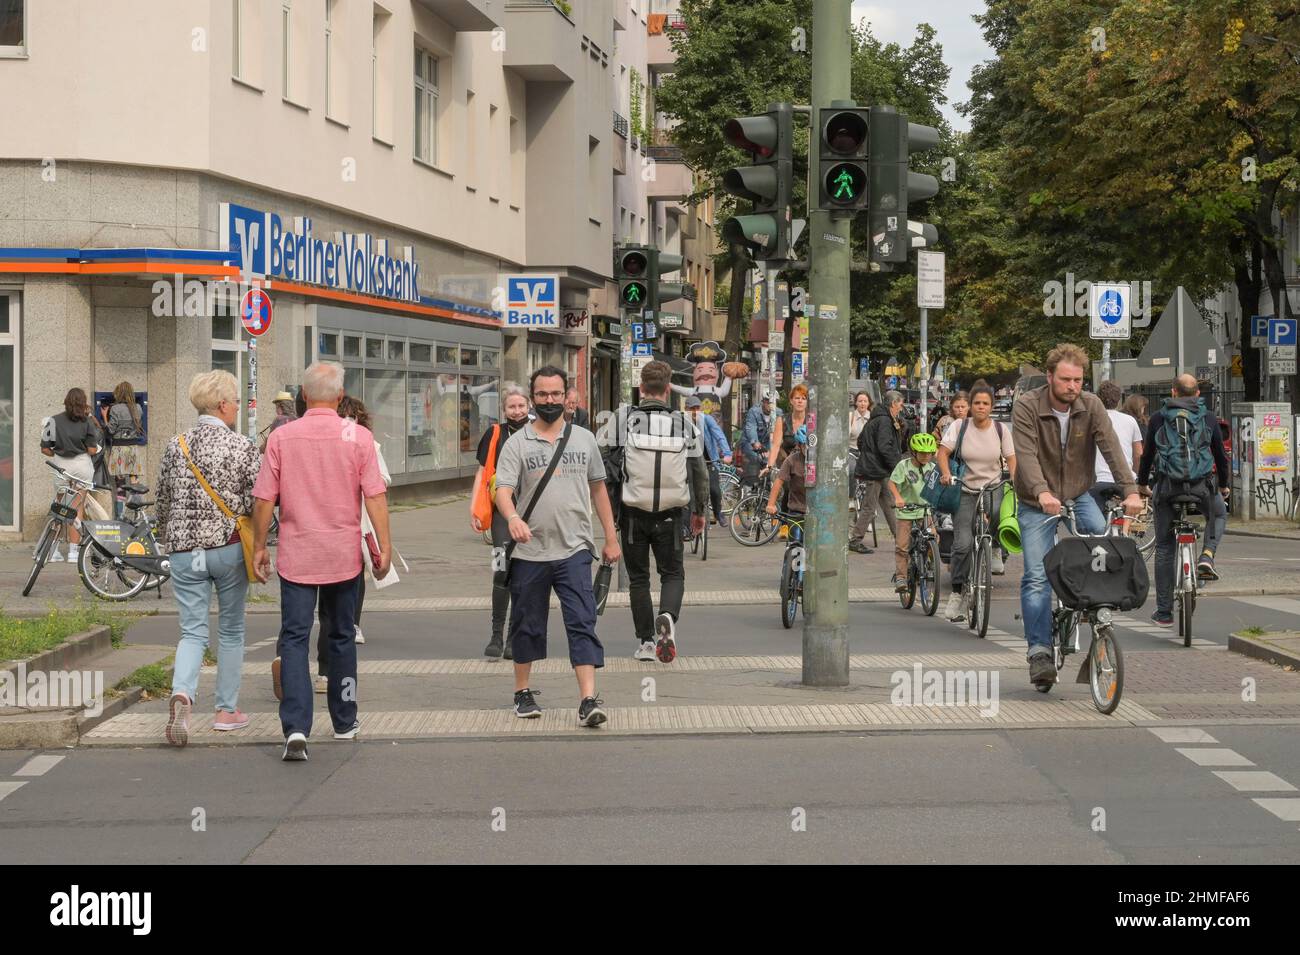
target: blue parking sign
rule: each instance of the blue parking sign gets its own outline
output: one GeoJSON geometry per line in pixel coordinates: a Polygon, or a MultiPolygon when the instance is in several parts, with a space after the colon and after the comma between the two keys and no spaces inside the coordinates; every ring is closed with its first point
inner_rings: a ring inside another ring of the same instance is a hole
{"type": "Polygon", "coordinates": [[[639,342],[644,340],[644,327],[642,323],[631,323],[631,330],[632,340],[635,342],[639,342]]]}
{"type": "Polygon", "coordinates": [[[1267,328],[1267,337],[1269,346],[1295,346],[1297,342],[1297,320],[1293,318],[1283,319],[1284,318],[1269,317],[1267,328]]]}

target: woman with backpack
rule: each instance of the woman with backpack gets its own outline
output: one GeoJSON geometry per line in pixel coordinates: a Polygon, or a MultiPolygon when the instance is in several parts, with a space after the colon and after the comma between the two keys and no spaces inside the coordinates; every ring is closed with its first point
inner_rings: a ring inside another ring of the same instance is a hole
{"type": "MultiPolygon", "coordinates": [[[[993,389],[981,380],[970,389],[970,418],[952,421],[943,437],[938,451],[938,465],[943,485],[952,485],[956,467],[962,468],[958,475],[966,484],[979,488],[999,479],[1004,465],[1014,478],[1015,460],[1011,429],[992,419],[993,389]]],[[[954,530],[950,569],[950,596],[944,615],[950,620],[958,620],[966,614],[967,607],[963,592],[970,571],[974,518],[979,497],[978,493],[963,488],[960,506],[954,518],[954,530]]],[[[992,573],[1003,573],[1003,560],[999,546],[992,550],[992,573]]],[[[1003,488],[993,491],[990,513],[995,522],[1001,503],[1003,488]]]]}
{"type": "MultiPolygon", "coordinates": [[[[477,449],[478,468],[471,497],[471,526],[478,533],[491,529],[495,569],[495,559],[511,541],[508,524],[495,507],[495,474],[502,450],[507,440],[529,421],[529,402],[526,390],[514,382],[506,382],[502,388],[501,396],[504,420],[493,425],[485,431],[477,449]]],[[[491,636],[483,655],[491,660],[513,659],[511,637],[504,634],[509,604],[509,589],[494,585],[492,593],[491,636]]]]}
{"type": "Polygon", "coordinates": [[[795,432],[806,423],[808,402],[808,389],[803,383],[794,385],[789,394],[790,411],[777,418],[772,434],[771,447],[768,454],[767,469],[769,470],[780,465],[784,459],[796,446],[795,432]]]}
{"type": "Polygon", "coordinates": [[[141,411],[135,399],[135,392],[131,382],[123,380],[113,389],[113,402],[108,411],[107,429],[111,442],[108,458],[108,470],[118,486],[138,481],[144,470],[140,462],[139,444],[144,435],[141,411]]]}

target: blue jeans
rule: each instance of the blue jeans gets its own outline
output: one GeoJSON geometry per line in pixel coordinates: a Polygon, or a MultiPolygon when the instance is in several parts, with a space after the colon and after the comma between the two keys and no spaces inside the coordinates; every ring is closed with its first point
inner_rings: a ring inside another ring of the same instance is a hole
{"type": "MultiPolygon", "coordinates": [[[[1044,558],[1055,542],[1059,518],[1047,515],[1035,506],[1028,505],[1022,499],[1019,503],[1018,515],[1023,551],[1023,574],[1021,582],[1021,608],[1029,655],[1040,649],[1050,652],[1052,645],[1052,593],[1044,570],[1044,558]]],[[[1105,530],[1105,519],[1093,498],[1087,492],[1073,500],[1078,531],[1083,534],[1102,534],[1105,530]]]]}
{"type": "Polygon", "coordinates": [[[300,584],[280,577],[282,622],[277,648],[281,661],[281,682],[283,694],[279,712],[285,738],[295,731],[310,737],[313,720],[313,686],[308,664],[310,635],[319,597],[322,619],[329,622],[329,658],[327,703],[334,729],[341,732],[351,728],[357,719],[357,667],[355,643],[355,610],[359,587],[356,577],[330,584],[300,584]]]}
{"type": "Polygon", "coordinates": [[[217,660],[216,709],[234,713],[237,708],[245,641],[245,600],[248,584],[241,544],[236,543],[217,548],[200,550],[201,562],[189,551],[170,554],[171,580],[178,609],[181,634],[176,653],[173,680],[173,693],[183,693],[195,703],[198,678],[205,648],[209,642],[209,612],[212,589],[215,583],[219,606],[217,660]]]}

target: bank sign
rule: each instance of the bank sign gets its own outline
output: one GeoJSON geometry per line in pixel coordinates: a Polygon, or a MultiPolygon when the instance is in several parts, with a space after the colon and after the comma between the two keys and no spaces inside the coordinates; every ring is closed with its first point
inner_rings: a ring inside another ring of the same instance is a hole
{"type": "Polygon", "coordinates": [[[280,216],[232,203],[221,203],[219,208],[220,242],[222,249],[238,252],[242,275],[299,282],[340,290],[416,303],[420,302],[419,265],[414,261],[412,247],[402,246],[400,258],[390,254],[387,240],[377,239],[368,234],[340,232],[328,237],[315,234],[311,218],[295,216],[290,229],[280,216]]]}
{"type": "Polygon", "coordinates": [[[558,274],[505,275],[506,295],[505,328],[535,328],[561,330],[558,274]]]}

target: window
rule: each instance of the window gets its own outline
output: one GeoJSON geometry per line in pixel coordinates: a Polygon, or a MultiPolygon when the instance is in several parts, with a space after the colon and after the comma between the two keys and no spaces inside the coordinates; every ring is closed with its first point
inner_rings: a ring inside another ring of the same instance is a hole
{"type": "MultiPolygon", "coordinates": [[[[0,290],[0,458],[9,465],[0,469],[0,527],[16,528],[18,509],[18,490],[21,485],[19,473],[20,456],[16,454],[16,436],[20,434],[19,395],[16,370],[19,366],[16,353],[18,346],[16,332],[19,325],[19,292],[0,290]]],[[[0,0],[0,10],[4,10],[4,3],[0,0]]],[[[0,29],[4,23],[0,17],[0,29]]]]}
{"type": "Polygon", "coordinates": [[[338,55],[335,44],[335,13],[340,0],[326,0],[325,17],[325,112],[327,117],[337,116],[338,100],[335,89],[338,55]]]}
{"type": "Polygon", "coordinates": [[[479,363],[479,349],[465,346],[461,348],[461,367],[477,367],[479,363]]]}
{"type": "Polygon", "coordinates": [[[388,339],[388,361],[396,363],[404,363],[405,357],[406,341],[399,339],[388,339]]]}
{"type": "Polygon", "coordinates": [[[422,161],[432,164],[437,163],[437,143],[436,130],[438,87],[438,60],[426,51],[416,48],[415,53],[414,98],[414,155],[422,161]]]}
{"type": "Polygon", "coordinates": [[[458,351],[457,346],[453,345],[449,346],[440,345],[436,347],[437,359],[437,364],[442,365],[458,365],[458,351]]]}
{"type": "Polygon", "coordinates": [[[347,358],[360,358],[361,339],[356,336],[344,336],[344,349],[343,356],[347,358]]]}
{"type": "Polygon", "coordinates": [[[339,337],[338,333],[321,333],[318,338],[318,354],[322,357],[338,357],[339,337]]]}
{"type": "Polygon", "coordinates": [[[494,369],[499,367],[499,358],[497,350],[493,349],[482,349],[481,354],[481,367],[485,369],[494,369]]]}
{"type": "Polygon", "coordinates": [[[432,364],[432,346],[428,344],[424,344],[412,342],[409,347],[409,358],[412,363],[427,364],[432,364]]]}
{"type": "Polygon", "coordinates": [[[509,121],[509,151],[511,167],[511,180],[510,203],[515,209],[522,207],[525,191],[525,151],[522,136],[522,125],[517,118],[511,117],[509,121]]]}
{"type": "Polygon", "coordinates": [[[589,206],[588,214],[590,219],[599,223],[601,218],[600,189],[598,185],[602,182],[600,166],[597,161],[599,156],[599,140],[589,136],[588,188],[589,206]]]}
{"type": "Polygon", "coordinates": [[[394,100],[393,65],[395,53],[392,41],[394,30],[391,24],[392,15],[382,8],[375,5],[372,16],[372,44],[371,67],[372,91],[372,136],[387,145],[393,144],[393,104],[394,100]]]}
{"type": "Polygon", "coordinates": [[[488,189],[489,197],[495,201],[499,201],[501,193],[501,180],[500,167],[501,159],[499,150],[501,133],[498,107],[494,104],[489,104],[489,141],[488,145],[491,167],[488,189]]]}
{"type": "Polygon", "coordinates": [[[27,0],[0,0],[0,56],[26,56],[26,8],[27,0]]]}
{"type": "Polygon", "coordinates": [[[471,90],[466,91],[466,130],[465,135],[466,147],[465,179],[467,188],[476,188],[478,180],[478,157],[477,124],[475,93],[471,90]]]}
{"type": "Polygon", "coordinates": [[[232,32],[232,75],[236,77],[243,77],[243,60],[245,52],[242,40],[242,6],[243,0],[232,0],[233,27],[232,32]]]}
{"type": "Polygon", "coordinates": [[[285,99],[293,100],[292,89],[292,11],[291,0],[282,0],[282,94],[285,99]]]}
{"type": "Polygon", "coordinates": [[[366,340],[365,350],[367,359],[382,360],[384,353],[384,340],[381,338],[368,337],[366,340]]]}

